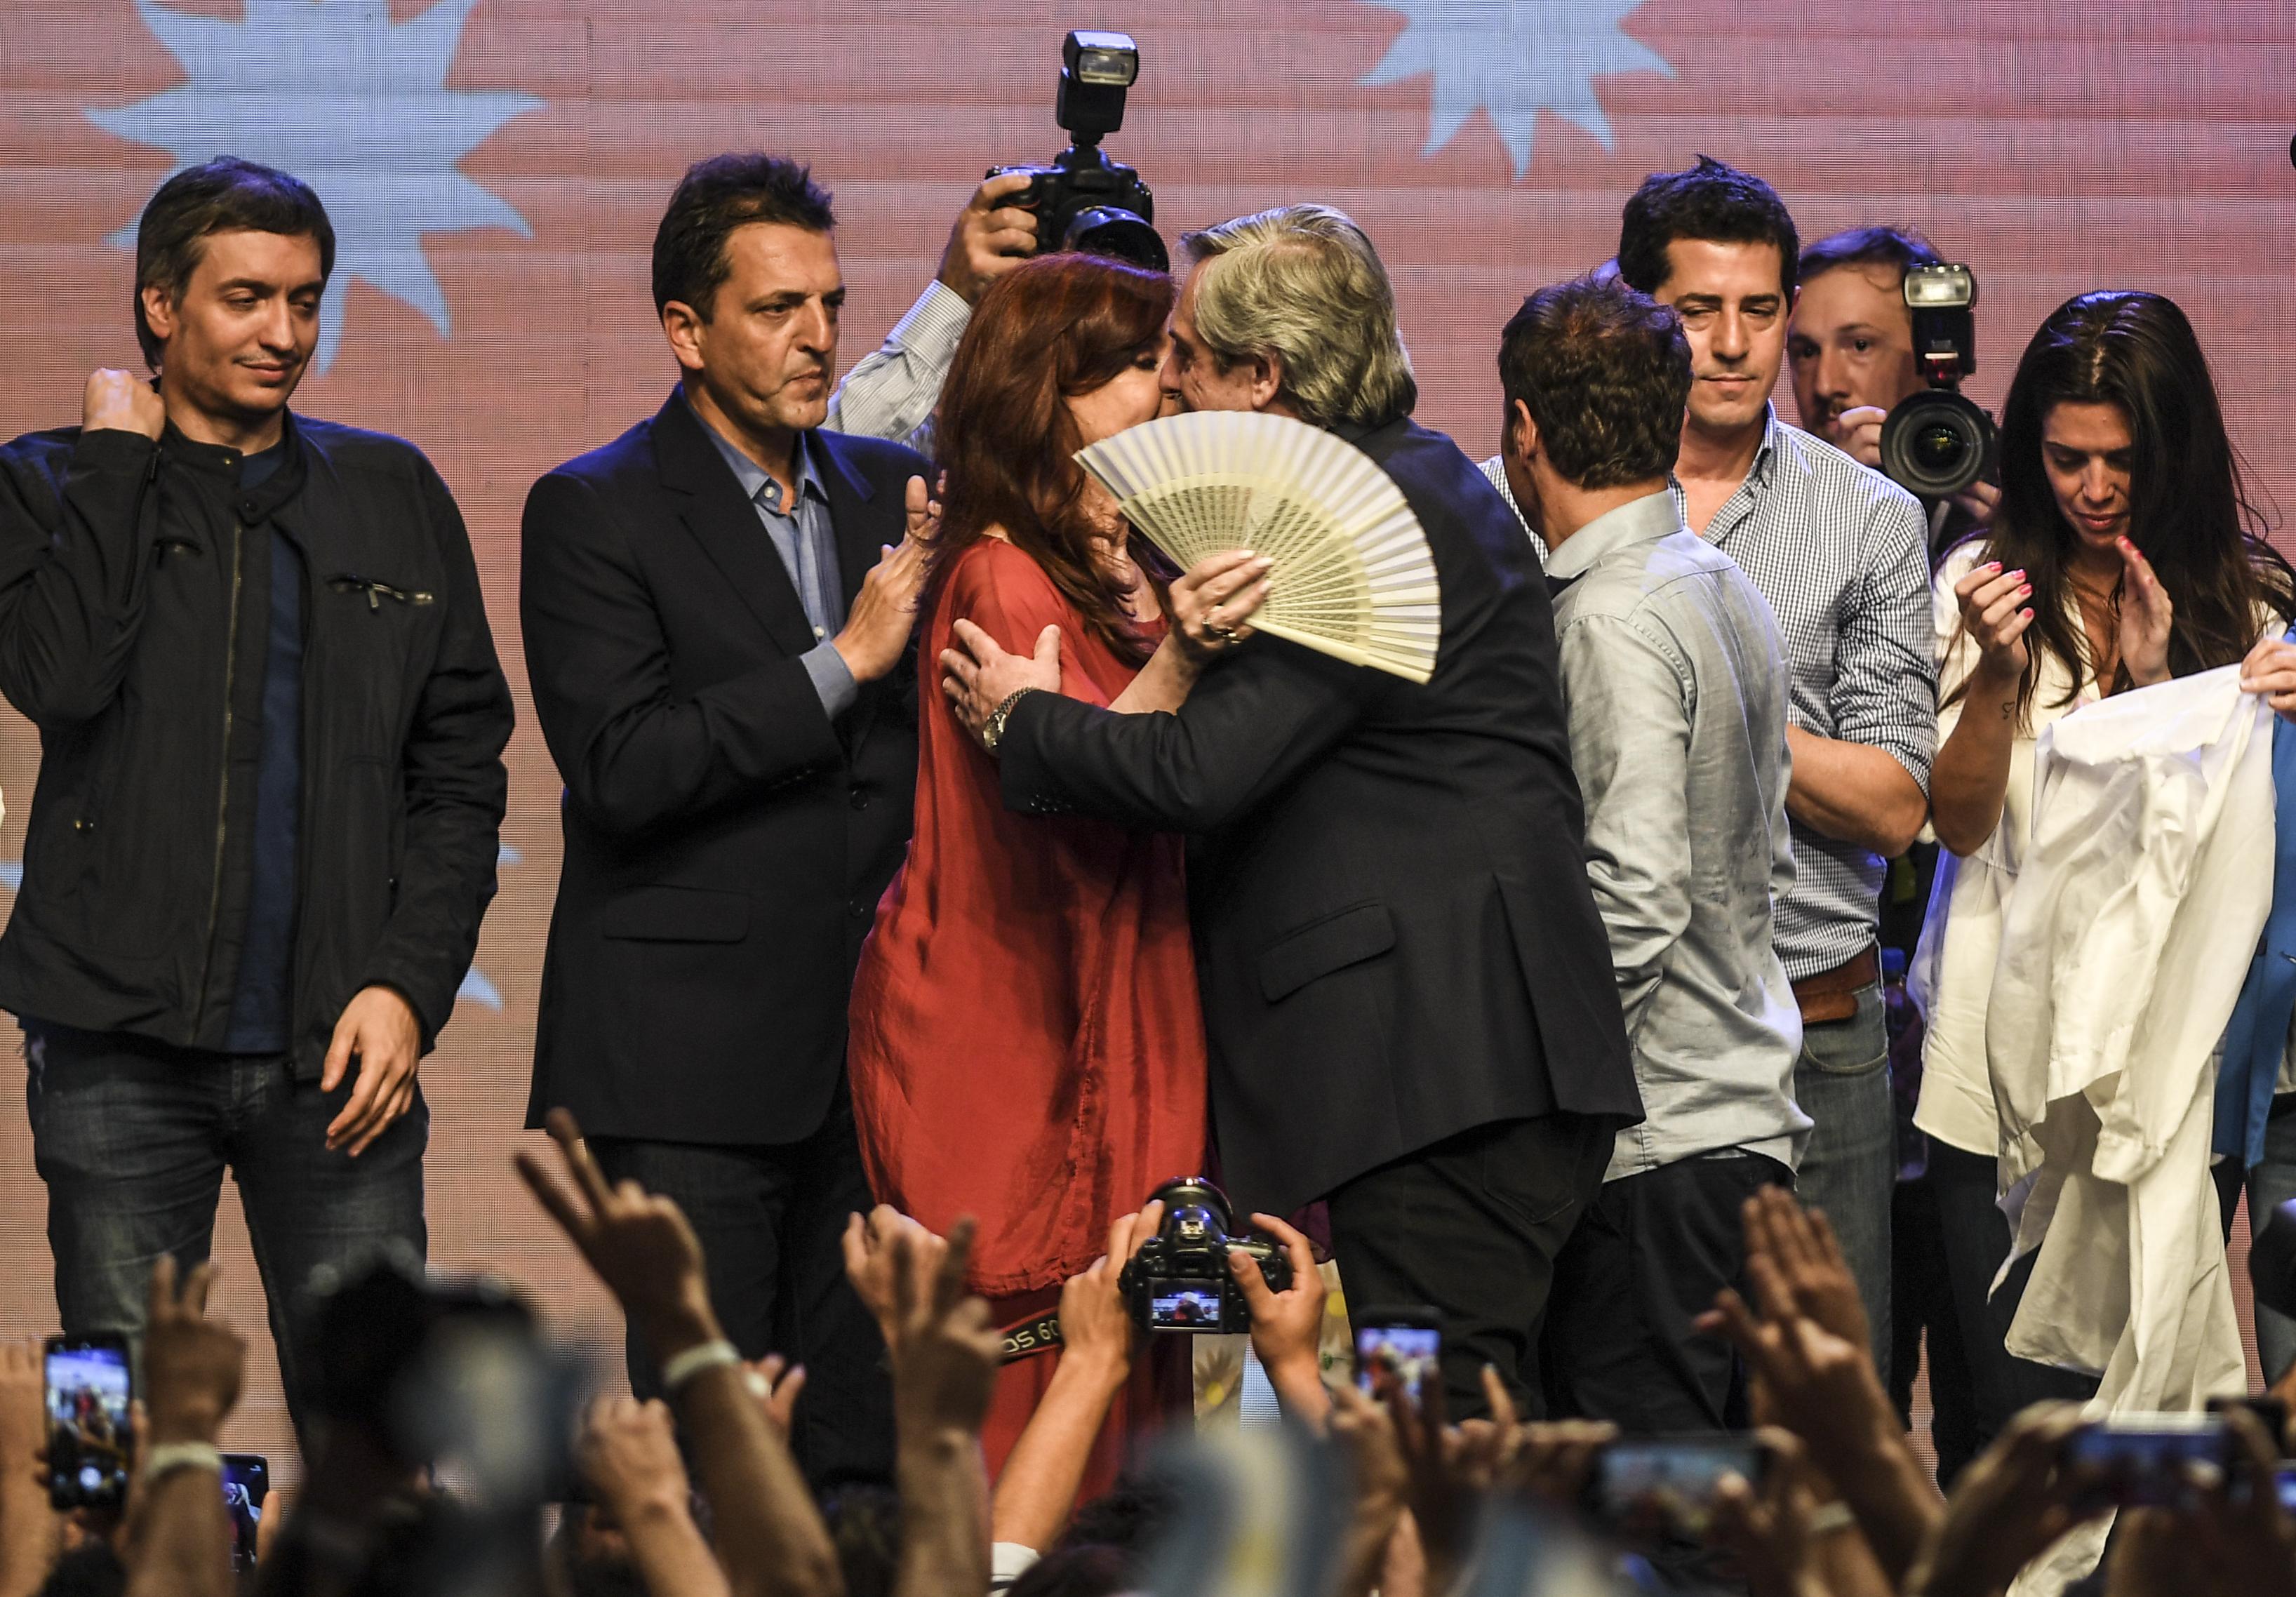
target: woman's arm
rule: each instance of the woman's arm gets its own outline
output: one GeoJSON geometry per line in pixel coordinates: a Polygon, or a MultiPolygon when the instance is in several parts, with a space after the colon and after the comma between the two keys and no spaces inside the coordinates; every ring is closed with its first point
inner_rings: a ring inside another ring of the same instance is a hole
{"type": "Polygon", "coordinates": [[[1169,590],[1169,628],[1147,663],[1110,707],[1119,713],[1176,712],[1185,700],[1202,667],[1224,649],[1242,642],[1252,634],[1246,619],[1259,610],[1271,590],[1267,575],[1272,562],[1243,550],[1207,558],[1177,580],[1169,590]]]}
{"type": "Polygon", "coordinates": [[[2018,728],[2018,696],[2029,657],[2023,636],[2034,616],[2025,605],[2032,592],[2022,570],[2003,571],[1997,561],[1977,565],[1953,586],[1964,627],[1978,651],[1978,661],[1968,677],[1957,722],[1939,749],[1932,767],[1930,794],[1932,826],[1940,843],[1958,856],[1967,856],[1984,844],[1999,824],[2009,778],[2011,756],[2018,728]]]}

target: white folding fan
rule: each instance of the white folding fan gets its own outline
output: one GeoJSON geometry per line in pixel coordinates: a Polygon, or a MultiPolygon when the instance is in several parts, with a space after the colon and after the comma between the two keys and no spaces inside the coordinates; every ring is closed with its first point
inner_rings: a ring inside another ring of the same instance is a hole
{"type": "Polygon", "coordinates": [[[1085,448],[1075,458],[1117,497],[1127,519],[1183,569],[1212,554],[1247,548],[1271,560],[1271,595],[1250,626],[1344,660],[1425,683],[1433,674],[1441,627],[1439,579],[1424,531],[1394,482],[1363,453],[1332,433],[1288,418],[1248,412],[1194,412],[1142,423],[1085,448]]]}

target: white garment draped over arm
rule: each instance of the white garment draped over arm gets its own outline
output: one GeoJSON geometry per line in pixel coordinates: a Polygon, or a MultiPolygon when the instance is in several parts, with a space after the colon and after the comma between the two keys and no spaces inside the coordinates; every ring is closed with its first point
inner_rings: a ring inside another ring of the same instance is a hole
{"type": "MultiPolygon", "coordinates": [[[[2269,708],[2239,689],[2233,666],[2106,700],[2049,726],[2037,748],[2030,841],[2006,905],[1986,1024],[1987,1054],[2001,1122],[2005,1200],[2020,1254],[2039,1249],[2007,1341],[2013,1355],[2102,1374],[2098,1405],[2107,1412],[2199,1409],[2210,1396],[2243,1391],[2245,1370],[2209,1166],[2216,1052],[2270,905],[2274,810],[2269,708]]],[[[2077,1532],[2021,1577],[2017,1593],[2049,1592],[2095,1565],[2104,1527],[2077,1532]]]]}

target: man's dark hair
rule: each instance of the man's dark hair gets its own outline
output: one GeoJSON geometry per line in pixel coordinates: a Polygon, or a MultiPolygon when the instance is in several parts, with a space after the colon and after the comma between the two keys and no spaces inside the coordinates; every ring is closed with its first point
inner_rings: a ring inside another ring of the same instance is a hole
{"type": "Polygon", "coordinates": [[[1596,489],[1648,481],[1664,476],[1676,463],[1693,373],[1687,341],[1673,310],[1616,278],[1599,280],[1590,275],[1538,290],[1528,297],[1503,332],[1498,364],[1510,420],[1518,401],[1528,409],[1544,450],[1562,476],[1583,488],[1596,489]]]}
{"type": "Polygon", "coordinates": [[[890,1597],[896,1582],[903,1542],[900,1497],[895,1489],[882,1485],[857,1482],[832,1488],[822,1499],[821,1509],[843,1577],[847,1597],[890,1597]]]}
{"type": "Polygon", "coordinates": [[[204,253],[203,240],[220,231],[249,231],[315,239],[320,251],[322,280],[332,274],[337,244],[332,223],[315,191],[291,174],[234,157],[222,156],[178,172],[162,183],[147,203],[138,222],[134,309],[136,334],[147,364],[156,371],[161,364],[162,342],[151,329],[143,307],[143,291],[154,287],[163,290],[171,302],[178,300],[204,253]]]}
{"type": "Polygon", "coordinates": [[[1121,1474],[1107,1492],[1078,1508],[1060,1539],[1060,1545],[1090,1544],[1136,1550],[1145,1550],[1177,1517],[1178,1497],[1170,1486],[1158,1477],[1121,1474]]]}
{"type": "Polygon", "coordinates": [[[726,244],[735,228],[755,223],[782,224],[826,234],[835,228],[832,194],[813,181],[808,166],[783,157],[753,152],[721,154],[694,163],[681,179],[658,226],[652,256],[652,283],[658,315],[673,300],[684,303],[706,322],[712,315],[715,295],[731,273],[726,244]]]}
{"type": "Polygon", "coordinates": [[[1892,268],[1900,278],[1914,266],[1942,264],[1942,258],[1929,240],[1919,230],[1881,225],[1842,229],[1811,244],[1800,253],[1797,281],[1806,283],[1824,272],[1849,266],[1883,266],[1892,268]]]}
{"type": "Polygon", "coordinates": [[[1676,240],[1775,245],[1780,254],[1783,292],[1791,295],[1797,283],[1799,241],[1792,217],[1774,189],[1762,179],[1702,154],[1689,170],[1649,175],[1624,206],[1617,259],[1620,277],[1644,294],[1658,293],[1670,273],[1667,247],[1676,240]]]}

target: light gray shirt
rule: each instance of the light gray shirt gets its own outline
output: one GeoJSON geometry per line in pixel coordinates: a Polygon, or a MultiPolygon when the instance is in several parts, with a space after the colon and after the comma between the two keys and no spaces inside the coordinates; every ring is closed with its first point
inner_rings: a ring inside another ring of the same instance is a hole
{"type": "Polygon", "coordinates": [[[1686,530],[1671,495],[1659,491],[1608,512],[1550,551],[1547,563],[1574,762],[1585,804],[1587,872],[1605,929],[1646,1119],[1619,1134],[1605,1180],[1636,1175],[1698,1154],[1742,1149],[1796,1167],[1811,1123],[1793,1102],[1793,1068],[1802,1042],[1799,1011],[1773,939],[1774,904],[1792,888],[1796,871],[1786,809],[1788,679],[1775,622],[1760,593],[1732,561],[1686,530]]]}
{"type": "MultiPolygon", "coordinates": [[[[1745,480],[1713,518],[1702,536],[1736,561],[1767,602],[1777,626],[1790,676],[1791,722],[1816,736],[1882,749],[1926,790],[1935,747],[1937,689],[1930,613],[1927,529],[1920,504],[1907,491],[1809,433],[1778,421],[1774,409],[1767,414],[1764,439],[1745,480]]],[[[1793,829],[1799,873],[1777,912],[1776,942],[1788,972],[1797,980],[1836,968],[1874,945],[1886,862],[1859,845],[1824,836],[1797,823],[1793,829]]],[[[1514,508],[1500,456],[1484,462],[1483,471],[1514,508]]],[[[1671,487],[1678,514],[1685,504],[1678,481],[1671,487]]]]}
{"type": "Polygon", "coordinates": [[[935,279],[927,287],[876,350],[858,362],[832,396],[825,426],[831,430],[883,438],[906,445],[931,458],[934,453],[934,419],[939,394],[972,310],[965,299],[935,279]]]}

